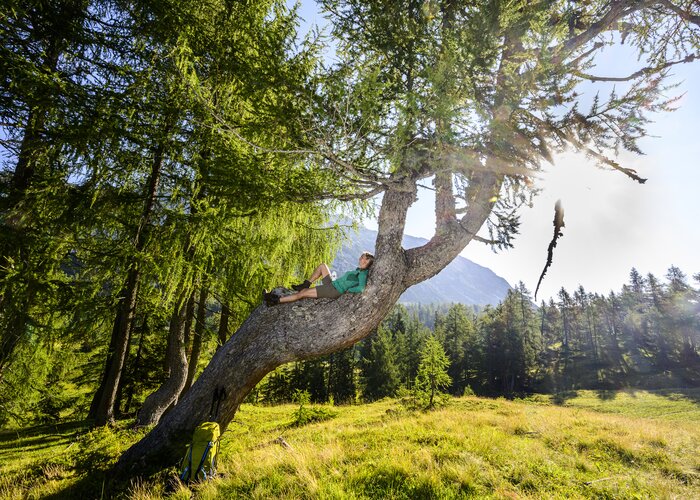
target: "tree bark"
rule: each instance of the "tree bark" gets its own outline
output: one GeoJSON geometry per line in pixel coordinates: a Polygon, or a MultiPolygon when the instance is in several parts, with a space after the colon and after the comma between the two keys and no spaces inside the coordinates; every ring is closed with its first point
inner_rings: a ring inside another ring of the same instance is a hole
{"type": "Polygon", "coordinates": [[[183,388],[187,377],[187,359],[185,353],[185,332],[187,325],[187,314],[189,299],[178,306],[172,316],[169,328],[168,342],[166,352],[166,360],[169,370],[168,378],[158,389],[147,397],[136,418],[136,426],[152,425],[158,422],[166,410],[172,405],[177,403],[177,399],[183,388]]]}
{"type": "MultiPolygon", "coordinates": [[[[94,394],[88,414],[88,419],[93,420],[95,419],[97,413],[97,409],[105,390],[107,379],[106,374],[110,372],[113,358],[110,354],[116,351],[116,344],[118,336],[116,332],[119,327],[119,323],[118,323],[120,316],[117,316],[117,320],[113,323],[113,330],[110,339],[110,343],[108,347],[108,354],[100,383],[97,390],[94,394]]],[[[126,289],[119,293],[121,297],[126,293],[126,289]]]]}
{"type": "Polygon", "coordinates": [[[218,341],[217,350],[221,348],[225,344],[229,337],[228,332],[228,327],[230,316],[230,309],[228,305],[222,302],[221,305],[221,312],[218,333],[218,341]]]}
{"type": "MultiPolygon", "coordinates": [[[[184,339],[185,354],[188,360],[191,353],[191,335],[192,325],[194,320],[195,310],[195,290],[192,290],[187,301],[187,304],[185,316],[184,339]]],[[[169,365],[166,358],[166,370],[169,365]]]]}
{"type": "Polygon", "coordinates": [[[120,300],[112,334],[114,340],[109,344],[114,346],[114,350],[108,353],[103,380],[101,384],[102,392],[95,397],[98,401],[95,408],[95,426],[102,426],[112,423],[115,417],[114,413],[117,391],[125,362],[133,318],[135,314],[140,274],[138,268],[132,267],[129,271],[125,288],[126,293],[120,300]]]}
{"type": "Polygon", "coordinates": [[[198,361],[201,353],[202,340],[205,327],[206,313],[206,303],[208,296],[208,290],[203,286],[200,291],[195,324],[195,328],[192,343],[191,353],[189,357],[187,378],[180,397],[191,387],[196,373],[198,361]]]}
{"type": "Polygon", "coordinates": [[[148,330],[148,316],[145,315],[142,323],[137,351],[131,372],[131,382],[126,391],[126,400],[124,404],[124,414],[129,414],[132,403],[135,390],[135,381],[139,378],[141,369],[141,359],[143,347],[143,342],[148,330]]]}
{"type": "Polygon", "coordinates": [[[130,334],[127,339],[126,352],[122,374],[119,380],[116,392],[114,406],[114,414],[116,419],[123,418],[123,413],[122,408],[120,404],[123,398],[124,389],[126,385],[131,383],[129,376],[129,359],[134,335],[130,334]]]}

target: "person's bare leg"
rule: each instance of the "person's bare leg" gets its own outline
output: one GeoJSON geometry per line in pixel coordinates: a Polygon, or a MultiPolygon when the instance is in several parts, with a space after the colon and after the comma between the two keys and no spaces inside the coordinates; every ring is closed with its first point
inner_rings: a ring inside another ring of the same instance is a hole
{"type": "Polygon", "coordinates": [[[280,303],[285,303],[294,302],[306,298],[317,298],[317,292],[315,288],[308,288],[300,291],[294,294],[282,296],[279,300],[280,303]]]}
{"type": "Polygon", "coordinates": [[[298,292],[302,290],[310,288],[315,281],[330,274],[330,271],[328,267],[324,262],[314,270],[309,279],[305,280],[303,283],[296,285],[292,285],[292,289],[298,292]]]}
{"type": "Polygon", "coordinates": [[[309,280],[312,283],[319,279],[328,275],[330,275],[330,270],[326,263],[322,263],[314,270],[309,280]]]}

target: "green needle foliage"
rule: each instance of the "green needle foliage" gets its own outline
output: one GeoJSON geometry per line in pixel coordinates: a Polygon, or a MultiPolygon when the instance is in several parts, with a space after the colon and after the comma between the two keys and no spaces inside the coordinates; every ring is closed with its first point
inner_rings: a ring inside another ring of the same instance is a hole
{"type": "Polygon", "coordinates": [[[415,390],[422,405],[427,409],[431,409],[444,403],[444,398],[445,394],[441,392],[448,388],[452,381],[447,371],[450,362],[446,355],[442,344],[434,335],[430,335],[426,340],[425,344],[421,352],[421,361],[418,370],[418,374],[416,378],[415,390]]]}
{"type": "MultiPolygon", "coordinates": [[[[209,318],[225,308],[228,313],[220,337],[230,335],[259,301],[260,290],[304,279],[317,264],[332,259],[344,231],[328,223],[339,203],[322,201],[330,192],[347,192],[343,181],[292,150],[302,146],[318,50],[313,41],[297,42],[297,16],[280,1],[246,3],[209,0],[202,2],[119,2],[108,0],[64,1],[56,2],[7,2],[0,8],[1,38],[0,136],[3,158],[0,182],[0,400],[25,408],[37,398],[1,385],[17,382],[5,376],[15,362],[26,378],[45,379],[29,353],[46,351],[55,340],[82,352],[89,361],[83,369],[85,387],[96,388],[114,360],[127,379],[133,371],[126,366],[143,362],[138,353],[162,357],[172,312],[198,290],[207,288],[209,318]],[[139,349],[134,325],[147,325],[145,351],[139,349]],[[126,347],[124,361],[115,355],[117,342],[126,347]]],[[[153,390],[168,370],[150,370],[154,377],[142,390],[153,390]]]]}

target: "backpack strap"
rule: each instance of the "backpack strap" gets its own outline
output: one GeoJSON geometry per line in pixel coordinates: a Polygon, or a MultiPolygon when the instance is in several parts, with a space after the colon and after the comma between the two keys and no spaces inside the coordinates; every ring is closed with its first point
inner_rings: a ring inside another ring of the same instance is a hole
{"type": "Polygon", "coordinates": [[[201,471],[204,475],[205,480],[207,478],[206,473],[207,472],[203,471],[203,466],[207,456],[213,444],[210,440],[206,446],[199,464],[194,474],[194,479],[196,480],[201,471]]]}
{"type": "Polygon", "coordinates": [[[216,462],[217,462],[220,450],[220,439],[217,439],[216,443],[215,444],[216,448],[216,452],[212,460],[212,470],[214,470],[216,466],[216,462]]]}
{"type": "Polygon", "coordinates": [[[184,482],[190,479],[192,464],[192,446],[190,445],[187,452],[184,460],[183,461],[183,465],[186,461],[186,464],[180,476],[180,480],[184,482]]]}

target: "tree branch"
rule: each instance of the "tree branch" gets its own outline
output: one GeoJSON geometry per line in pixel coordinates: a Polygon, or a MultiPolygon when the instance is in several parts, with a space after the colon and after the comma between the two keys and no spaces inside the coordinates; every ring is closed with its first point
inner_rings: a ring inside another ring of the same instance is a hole
{"type": "Polygon", "coordinates": [[[617,162],[594,150],[590,147],[584,144],[571,133],[567,133],[564,129],[555,126],[529,113],[529,116],[544,128],[564,142],[570,143],[578,149],[576,150],[583,151],[595,158],[600,162],[605,164],[616,170],[621,172],[641,184],[645,183],[647,179],[639,177],[635,170],[623,167],[617,162]]]}
{"type": "Polygon", "coordinates": [[[576,71],[573,73],[581,78],[596,82],[598,81],[605,82],[624,82],[636,79],[640,77],[659,73],[660,72],[669,67],[679,64],[692,62],[699,57],[697,54],[690,54],[683,59],[675,61],[670,61],[661,65],[653,67],[645,67],[625,77],[603,77],[591,75],[576,71]]]}
{"type": "MultiPolygon", "coordinates": [[[[367,200],[383,192],[387,189],[385,186],[378,186],[370,190],[358,193],[343,194],[331,193],[325,193],[312,197],[311,199],[320,201],[330,199],[341,201],[367,200]]],[[[309,198],[304,198],[304,200],[309,200],[309,198]]]]}
{"type": "Polygon", "coordinates": [[[435,174],[434,184],[436,189],[435,200],[435,213],[436,231],[439,232],[441,231],[452,222],[456,220],[455,203],[455,198],[453,193],[452,176],[451,172],[447,171],[440,171],[435,174]]]}
{"type": "Polygon", "coordinates": [[[573,52],[604,32],[615,23],[628,15],[654,4],[656,2],[651,0],[632,2],[633,5],[626,9],[631,2],[615,0],[610,3],[610,8],[606,14],[598,21],[591,24],[586,30],[579,34],[568,39],[558,46],[554,48],[552,62],[555,64],[560,64],[573,52]]]}
{"type": "Polygon", "coordinates": [[[700,15],[693,15],[689,12],[679,7],[668,0],[657,0],[657,4],[661,5],[667,8],[683,19],[695,25],[700,26],[700,15]]]}
{"type": "Polygon", "coordinates": [[[479,170],[472,173],[467,193],[468,206],[465,215],[459,220],[455,219],[443,224],[442,231],[437,233],[423,246],[406,250],[406,257],[408,264],[408,271],[404,278],[404,286],[408,287],[425,280],[435,275],[457,256],[476,235],[479,229],[488,218],[497,199],[503,177],[492,172],[479,170]]]}
{"type": "MultiPolygon", "coordinates": [[[[302,148],[295,149],[271,148],[261,146],[245,138],[236,128],[232,126],[222,117],[217,113],[212,110],[211,115],[219,124],[223,130],[229,133],[245,144],[251,147],[257,152],[271,154],[316,156],[326,159],[331,163],[340,167],[344,171],[360,178],[367,179],[377,182],[386,182],[390,180],[385,177],[381,177],[375,172],[360,168],[347,161],[342,159],[336,154],[329,150],[327,151],[302,148]]],[[[211,125],[201,123],[199,124],[214,129],[211,125]]]]}
{"type": "Polygon", "coordinates": [[[547,260],[544,268],[541,274],[533,297],[536,299],[539,288],[544,277],[548,269],[551,265],[553,261],[553,251],[557,244],[558,239],[564,234],[560,230],[565,227],[564,220],[564,213],[561,204],[561,200],[557,200],[555,204],[555,214],[553,222],[554,228],[554,232],[553,237],[548,247],[548,251],[547,260]]]}

